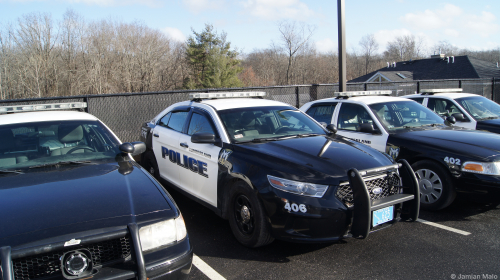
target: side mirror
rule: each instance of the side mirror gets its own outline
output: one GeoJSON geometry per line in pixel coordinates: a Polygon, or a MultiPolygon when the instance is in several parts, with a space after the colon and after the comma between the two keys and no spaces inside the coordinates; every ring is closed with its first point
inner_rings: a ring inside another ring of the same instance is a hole
{"type": "Polygon", "coordinates": [[[146,146],[144,142],[134,142],[130,143],[126,142],[127,143],[122,143],[119,147],[120,151],[124,153],[130,154],[133,156],[138,155],[146,151],[146,146]]]}
{"type": "Polygon", "coordinates": [[[196,133],[191,136],[191,142],[194,143],[216,143],[220,141],[215,137],[215,136],[213,133],[196,133]]]}
{"type": "Polygon", "coordinates": [[[452,117],[453,117],[457,120],[455,121],[463,122],[468,121],[464,118],[466,117],[461,113],[454,113],[453,115],[452,113],[452,117]]]}
{"type": "Polygon", "coordinates": [[[371,123],[362,123],[361,125],[360,123],[359,130],[360,132],[369,133],[373,133],[371,134],[378,133],[379,133],[379,130],[374,128],[373,124],[371,123]]]}
{"type": "Polygon", "coordinates": [[[449,117],[446,117],[445,121],[445,125],[450,126],[451,126],[456,123],[456,119],[452,116],[447,116],[449,117]]]}
{"type": "Polygon", "coordinates": [[[334,134],[338,133],[337,132],[337,127],[333,124],[328,124],[326,127],[327,130],[334,134]]]}

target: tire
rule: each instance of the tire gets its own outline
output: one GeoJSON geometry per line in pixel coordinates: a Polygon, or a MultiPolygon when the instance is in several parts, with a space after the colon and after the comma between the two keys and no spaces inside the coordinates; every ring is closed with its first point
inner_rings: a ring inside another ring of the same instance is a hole
{"type": "Polygon", "coordinates": [[[253,191],[246,183],[240,181],[231,186],[229,204],[228,208],[229,212],[228,216],[231,229],[238,242],[247,247],[254,248],[263,246],[271,243],[274,239],[270,234],[267,225],[262,205],[253,191]]]}
{"type": "Polygon", "coordinates": [[[154,177],[158,180],[160,179],[160,175],[156,159],[154,153],[151,151],[147,151],[144,155],[143,159],[141,160],[141,164],[146,171],[147,171],[154,177]]]}
{"type": "Polygon", "coordinates": [[[422,209],[431,211],[443,209],[451,204],[454,200],[456,196],[455,190],[452,184],[450,173],[437,163],[428,160],[424,160],[415,163],[412,166],[418,181],[420,190],[420,204],[422,209]]]}

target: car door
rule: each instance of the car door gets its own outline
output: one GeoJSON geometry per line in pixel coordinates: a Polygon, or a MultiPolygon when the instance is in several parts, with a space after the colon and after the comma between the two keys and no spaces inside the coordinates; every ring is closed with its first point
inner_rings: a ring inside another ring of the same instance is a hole
{"type": "Polygon", "coordinates": [[[193,143],[190,138],[196,133],[213,133],[218,140],[220,134],[217,130],[213,120],[208,112],[198,108],[193,108],[189,118],[186,132],[181,135],[179,139],[179,146],[182,156],[179,172],[180,181],[183,189],[200,199],[216,207],[217,207],[217,186],[218,164],[218,156],[221,149],[222,148],[212,143],[193,143]]]}
{"type": "Polygon", "coordinates": [[[169,112],[159,120],[153,131],[153,151],[157,160],[159,172],[161,177],[177,186],[181,187],[179,179],[179,168],[176,162],[176,151],[179,151],[179,138],[182,134],[189,112],[189,107],[184,107],[180,108],[176,108],[169,112]]]}
{"type": "Polygon", "coordinates": [[[380,151],[385,152],[387,140],[389,135],[379,123],[377,118],[373,116],[372,112],[363,106],[358,104],[343,102],[339,104],[340,108],[336,111],[337,115],[334,120],[338,130],[337,134],[367,145],[380,151]]]}

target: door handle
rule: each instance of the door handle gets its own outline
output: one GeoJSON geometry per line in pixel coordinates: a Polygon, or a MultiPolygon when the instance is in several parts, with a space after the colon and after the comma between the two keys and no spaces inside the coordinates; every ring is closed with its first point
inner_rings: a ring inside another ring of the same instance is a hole
{"type": "Polygon", "coordinates": [[[185,143],[180,143],[180,147],[181,146],[185,148],[188,148],[188,145],[185,143]]]}
{"type": "Polygon", "coordinates": [[[155,134],[154,132],[153,136],[155,137],[159,137],[159,134],[155,134]]]}

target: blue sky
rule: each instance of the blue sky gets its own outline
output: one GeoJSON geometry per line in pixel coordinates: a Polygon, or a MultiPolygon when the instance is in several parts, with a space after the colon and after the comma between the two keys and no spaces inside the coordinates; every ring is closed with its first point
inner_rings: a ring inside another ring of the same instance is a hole
{"type": "MultiPolygon", "coordinates": [[[[337,0],[325,0],[0,0],[0,25],[15,23],[19,17],[31,13],[49,13],[56,22],[60,20],[65,12],[70,9],[82,16],[87,21],[110,19],[127,23],[137,21],[164,32],[173,39],[183,41],[192,34],[191,28],[200,32],[206,23],[210,23],[219,31],[225,31],[232,46],[247,53],[255,49],[266,49],[274,42],[279,43],[278,23],[283,20],[302,22],[316,28],[311,42],[315,44],[317,50],[322,52],[337,51],[337,0]]],[[[374,34],[382,52],[388,42],[398,35],[412,34],[423,39],[426,45],[430,47],[442,40],[461,48],[479,50],[500,49],[500,0],[451,0],[447,1],[433,0],[345,0],[346,32],[348,50],[358,49],[360,38],[368,34],[374,34]]]]}

